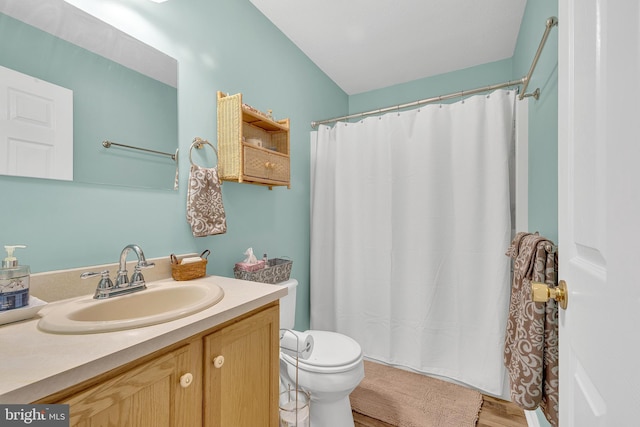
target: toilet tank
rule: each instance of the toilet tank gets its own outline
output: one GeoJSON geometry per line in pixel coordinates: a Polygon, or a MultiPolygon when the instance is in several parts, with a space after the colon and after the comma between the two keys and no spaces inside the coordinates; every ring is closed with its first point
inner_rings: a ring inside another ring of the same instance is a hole
{"type": "Polygon", "coordinates": [[[293,329],[295,322],[296,296],[296,288],[298,284],[297,280],[292,279],[275,284],[278,286],[286,286],[288,289],[288,294],[284,297],[280,298],[280,329],[293,329]]]}

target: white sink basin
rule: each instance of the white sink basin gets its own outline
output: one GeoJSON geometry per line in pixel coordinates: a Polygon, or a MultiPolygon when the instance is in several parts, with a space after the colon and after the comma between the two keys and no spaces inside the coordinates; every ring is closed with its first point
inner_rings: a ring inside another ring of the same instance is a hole
{"type": "Polygon", "coordinates": [[[39,329],[49,332],[67,334],[84,334],[131,329],[165,322],[188,316],[212,306],[222,300],[224,292],[218,285],[207,279],[199,279],[193,282],[177,282],[170,279],[147,284],[147,289],[134,293],[101,300],[94,299],[90,295],[59,304],[44,312],[38,324],[39,329]]]}

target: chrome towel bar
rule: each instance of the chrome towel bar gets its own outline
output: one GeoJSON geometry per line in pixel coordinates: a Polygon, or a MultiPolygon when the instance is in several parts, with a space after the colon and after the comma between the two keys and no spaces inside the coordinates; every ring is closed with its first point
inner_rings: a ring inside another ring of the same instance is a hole
{"type": "Polygon", "coordinates": [[[170,157],[172,160],[176,161],[177,156],[177,152],[172,154],[173,153],[169,153],[148,149],[114,142],[112,141],[106,140],[102,142],[103,147],[108,148],[112,146],[116,146],[142,151],[151,153],[170,157]]]}

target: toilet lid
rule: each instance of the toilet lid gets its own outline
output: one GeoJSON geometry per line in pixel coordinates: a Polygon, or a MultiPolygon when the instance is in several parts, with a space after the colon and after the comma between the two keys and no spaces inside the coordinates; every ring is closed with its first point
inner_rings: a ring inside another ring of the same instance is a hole
{"type": "MultiPolygon", "coordinates": [[[[359,361],[362,357],[362,351],[360,346],[356,341],[349,337],[338,333],[327,331],[310,330],[305,332],[313,337],[314,342],[313,351],[308,359],[300,359],[299,364],[301,368],[309,370],[343,367],[347,366],[359,361]]],[[[288,362],[295,364],[295,358],[284,355],[288,362]]]]}

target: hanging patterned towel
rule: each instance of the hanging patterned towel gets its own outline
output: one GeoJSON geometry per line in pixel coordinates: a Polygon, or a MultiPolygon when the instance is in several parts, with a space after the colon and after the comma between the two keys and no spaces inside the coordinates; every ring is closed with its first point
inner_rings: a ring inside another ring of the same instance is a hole
{"type": "Polygon", "coordinates": [[[510,381],[510,393],[512,401],[523,409],[532,410],[540,406],[551,425],[558,427],[558,310],[556,301],[550,300],[546,303],[531,301],[531,281],[543,282],[550,286],[557,286],[557,253],[547,251],[545,247],[554,246],[552,242],[539,235],[521,232],[516,235],[506,253],[514,259],[513,281],[505,341],[504,362],[508,372],[510,381]]]}
{"type": "Polygon", "coordinates": [[[187,220],[191,226],[192,232],[194,237],[201,237],[211,235],[222,234],[226,232],[226,217],[223,204],[221,192],[221,188],[216,168],[203,168],[192,163],[190,173],[188,184],[187,205],[187,220]]]}

